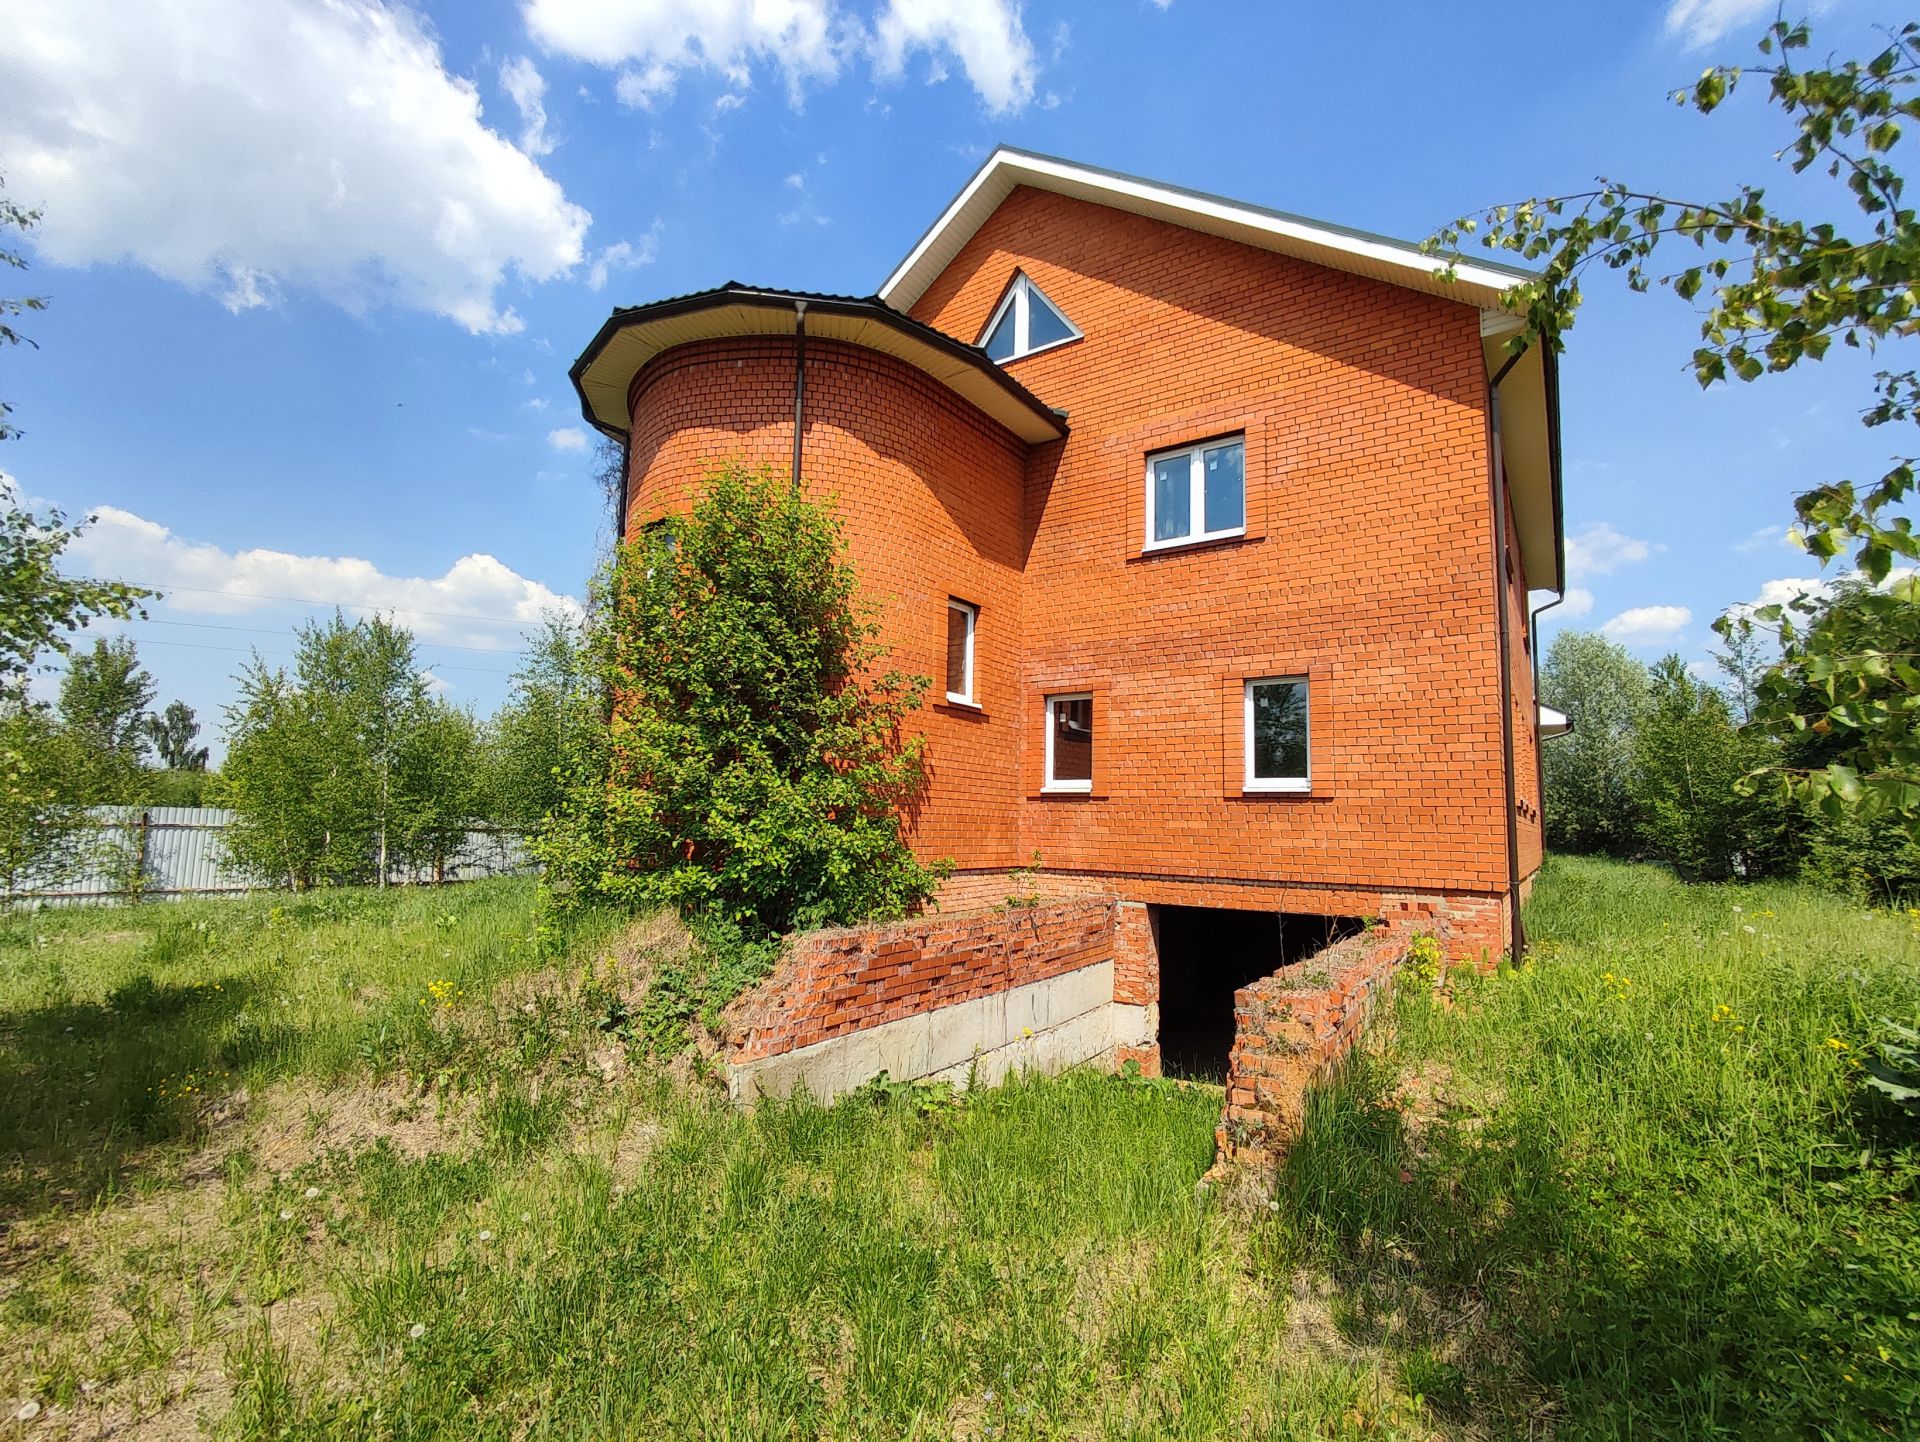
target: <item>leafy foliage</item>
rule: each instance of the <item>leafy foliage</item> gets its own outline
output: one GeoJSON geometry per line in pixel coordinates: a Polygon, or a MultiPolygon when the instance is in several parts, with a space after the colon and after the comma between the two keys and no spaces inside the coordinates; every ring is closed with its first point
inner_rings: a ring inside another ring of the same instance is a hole
{"type": "Polygon", "coordinates": [[[1863,1064],[1862,1087],[1892,1104],[1920,1121],[1920,1030],[1890,1021],[1883,1021],[1884,1035],[1875,1042],[1863,1064]]]}
{"type": "Polygon", "coordinates": [[[67,653],[72,648],[71,633],[86,626],[93,617],[125,618],[145,614],[138,603],[156,594],[150,590],[120,582],[68,577],[58,569],[57,560],[85,526],[69,526],[58,509],[40,515],[22,506],[11,480],[0,474],[0,689],[17,691],[44,652],[67,653]]]}
{"type": "Polygon", "coordinates": [[[1651,704],[1634,737],[1635,770],[1632,789],[1644,841],[1689,878],[1713,880],[1778,873],[1789,869],[1794,850],[1788,831],[1797,811],[1773,793],[1759,793],[1738,785],[1748,773],[1771,762],[1773,751],[1765,737],[1736,729],[1725,696],[1716,688],[1695,681],[1678,655],[1668,655],[1651,669],[1651,704]]]}
{"type": "Polygon", "coordinates": [[[1544,744],[1541,755],[1546,791],[1544,810],[1547,844],[1555,850],[1629,855],[1637,845],[1633,780],[1635,733],[1650,704],[1647,670],[1623,648],[1591,632],[1563,631],[1557,635],[1541,667],[1540,692],[1543,702],[1568,714],[1573,730],[1544,744]]]}
{"type": "MultiPolygon", "coordinates": [[[[1823,358],[1834,344],[1875,350],[1912,338],[1919,323],[1920,228],[1894,161],[1920,108],[1920,24],[1901,24],[1872,58],[1796,68],[1793,58],[1811,44],[1807,25],[1779,20],[1759,43],[1770,63],[1752,69],[1715,66],[1673,100],[1711,115],[1750,77],[1766,77],[1769,102],[1789,119],[1791,130],[1776,154],[1797,174],[1812,172],[1836,183],[1833,214],[1851,207],[1866,230],[1850,235],[1836,219],[1802,219],[1777,208],[1759,186],[1743,185],[1721,200],[1680,199],[1605,178],[1588,191],[1527,200],[1459,219],[1429,238],[1429,249],[1450,252],[1476,232],[1483,245],[1542,265],[1541,275],[1513,286],[1505,300],[1527,323],[1510,344],[1560,347],[1582,301],[1581,279],[1594,265],[1620,272],[1635,292],[1658,284],[1705,308],[1692,368],[1701,385],[1756,379],[1823,358]],[[1675,270],[1655,269],[1669,244],[1696,252],[1675,270]]],[[[1920,744],[1914,739],[1920,672],[1880,651],[1855,653],[1816,628],[1781,630],[1785,654],[1830,691],[1829,716],[1848,742],[1812,771],[1780,771],[1786,790],[1840,806],[1920,812],[1920,744]],[[1863,688],[1881,692],[1870,707],[1856,693],[1863,688]]],[[[1798,496],[1796,537],[1823,562],[1850,550],[1860,571],[1874,584],[1886,580],[1896,559],[1920,560],[1920,539],[1901,510],[1913,491],[1915,458],[1905,455],[1874,482],[1830,481],[1798,496]]],[[[1920,421],[1920,374],[1909,368],[1882,370],[1862,419],[1869,426],[1920,421]]],[[[1807,721],[1764,688],[1755,715],[1783,726],[1807,721]]],[[[1748,619],[1730,616],[1719,623],[1723,634],[1738,635],[1748,619]]],[[[1771,608],[1758,618],[1763,624],[1783,619],[1771,608]]]]}
{"type": "Polygon", "coordinates": [[[513,678],[510,696],[491,722],[489,738],[489,806],[495,819],[526,834],[537,833],[556,810],[566,792],[566,774],[578,732],[603,728],[602,706],[585,635],[579,623],[565,614],[547,616],[513,678]]]}
{"type": "Polygon", "coordinates": [[[294,888],[384,880],[392,862],[439,867],[455,839],[472,825],[482,811],[478,733],[471,716],[429,696],[408,632],[379,617],[350,624],[337,614],[329,623],[303,627],[293,676],[257,660],[237,679],[240,695],[225,717],[229,750],[223,773],[225,800],[237,815],[223,837],[235,870],[283,880],[294,888]]]}
{"type": "Polygon", "coordinates": [[[84,811],[69,784],[81,762],[70,734],[60,727],[50,708],[19,694],[0,690],[0,894],[10,894],[56,880],[83,859],[85,838],[79,826],[84,811]]]}
{"type": "Polygon", "coordinates": [[[175,771],[205,771],[209,761],[209,748],[193,744],[201,729],[192,707],[179,700],[170,702],[163,713],[146,717],[143,729],[162,766],[175,771]]]}
{"type": "Polygon", "coordinates": [[[666,903],[750,942],[797,927],[900,915],[929,895],[937,872],[915,860],[901,836],[901,818],[925,782],[920,740],[901,736],[901,723],[925,691],[926,679],[881,671],[875,624],[856,602],[856,580],[830,512],[770,475],[733,466],[712,476],[690,514],[623,547],[600,592],[594,652],[603,694],[618,698],[603,736],[580,736],[561,814],[540,844],[557,896],[604,897],[634,908],[666,903]]]}
{"type": "Polygon", "coordinates": [[[141,667],[133,643],[124,637],[97,639],[90,651],[72,655],[61,685],[58,706],[61,723],[73,739],[81,771],[68,781],[81,799],[90,804],[115,804],[136,800],[149,742],[149,711],[156,689],[153,678],[141,667]]]}

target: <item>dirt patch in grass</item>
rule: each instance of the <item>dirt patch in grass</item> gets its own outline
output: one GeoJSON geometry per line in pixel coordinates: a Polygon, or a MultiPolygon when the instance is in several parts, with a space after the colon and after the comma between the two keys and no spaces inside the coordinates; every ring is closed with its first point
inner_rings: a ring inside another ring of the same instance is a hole
{"type": "Polygon", "coordinates": [[[270,1174],[280,1175],[332,1151],[356,1152],[383,1143],[407,1160],[469,1149],[477,1138],[475,1097],[427,1090],[402,1080],[325,1088],[304,1081],[269,1087],[249,1106],[245,1136],[229,1138],[220,1149],[222,1157],[240,1148],[270,1174]]]}

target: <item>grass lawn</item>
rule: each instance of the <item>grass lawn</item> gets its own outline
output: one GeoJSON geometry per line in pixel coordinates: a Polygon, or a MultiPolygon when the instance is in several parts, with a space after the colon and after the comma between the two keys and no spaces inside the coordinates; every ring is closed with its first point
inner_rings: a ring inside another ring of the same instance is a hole
{"type": "Polygon", "coordinates": [[[1904,1436],[1920,1428],[1920,1163],[1910,1139],[1855,1104],[1851,1060],[1882,1018],[1920,1011],[1920,943],[1913,925],[1797,888],[1687,888],[1650,869],[1566,861],[1551,866],[1529,914],[1541,959],[1521,971],[1460,983],[1446,1001],[1406,988],[1368,1050],[1321,1099],[1271,1196],[1196,1192],[1211,1157],[1218,1091],[1086,1074],[1013,1084],[963,1100],[913,1090],[734,1115],[691,1067],[652,1065],[601,1024],[631,1010],[647,972],[685,944],[672,925],[542,927],[527,884],[46,914],[0,920],[0,1436],[934,1438],[1904,1436]]]}

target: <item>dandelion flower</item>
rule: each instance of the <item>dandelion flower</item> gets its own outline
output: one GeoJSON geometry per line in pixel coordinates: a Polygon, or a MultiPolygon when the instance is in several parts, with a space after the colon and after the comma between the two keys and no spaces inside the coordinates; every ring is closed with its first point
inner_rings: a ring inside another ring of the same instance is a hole
{"type": "Polygon", "coordinates": [[[319,1188],[310,1186],[304,1191],[304,1197],[309,1200],[313,1200],[320,1196],[319,1188]]]}
{"type": "Polygon", "coordinates": [[[521,1223],[525,1224],[530,1223],[532,1219],[530,1212],[523,1212],[520,1216],[521,1223]]]}
{"type": "Polygon", "coordinates": [[[1752,924],[1747,924],[1742,927],[1743,932],[1747,934],[1755,934],[1756,929],[1752,924]]]}
{"type": "Polygon", "coordinates": [[[493,1236],[492,1231],[483,1228],[478,1234],[478,1240],[483,1243],[490,1242],[493,1236]]]}
{"type": "Polygon", "coordinates": [[[22,1421],[30,1421],[37,1417],[41,1410],[41,1404],[36,1400],[29,1400],[18,1408],[15,1414],[16,1419],[22,1421]]]}
{"type": "Polygon", "coordinates": [[[412,1339],[417,1340],[424,1336],[426,1329],[424,1324],[416,1322],[408,1330],[408,1336],[412,1339]]]}
{"type": "Polygon", "coordinates": [[[293,1220],[295,1213],[289,1209],[282,1209],[279,1214],[280,1221],[289,1221],[293,1220]]]}

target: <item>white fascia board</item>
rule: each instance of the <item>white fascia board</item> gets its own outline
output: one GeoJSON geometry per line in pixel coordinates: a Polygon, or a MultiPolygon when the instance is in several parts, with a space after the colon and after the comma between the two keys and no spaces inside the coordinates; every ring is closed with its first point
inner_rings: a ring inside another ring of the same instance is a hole
{"type": "MultiPolygon", "coordinates": [[[[1431,281],[1447,268],[1447,260],[1421,253],[1417,246],[1365,235],[1221,199],[1003,147],[995,151],[881,287],[878,298],[902,310],[912,306],[934,277],[916,275],[928,255],[978,201],[989,204],[968,229],[970,235],[1006,194],[1022,182],[1082,198],[1106,196],[1129,201],[1175,223],[1203,219],[1292,243],[1274,249],[1309,248],[1334,252],[1405,273],[1409,280],[1431,281]]],[[[1462,287],[1461,299],[1486,305],[1526,277],[1520,273],[1459,260],[1454,263],[1455,284],[1462,287]]]]}

